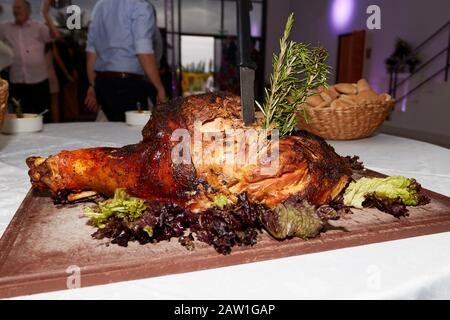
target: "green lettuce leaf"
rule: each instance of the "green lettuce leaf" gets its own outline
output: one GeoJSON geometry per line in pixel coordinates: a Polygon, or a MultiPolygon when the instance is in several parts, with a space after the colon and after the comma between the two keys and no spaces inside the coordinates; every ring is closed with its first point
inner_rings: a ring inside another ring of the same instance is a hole
{"type": "Polygon", "coordinates": [[[323,221],[316,213],[315,208],[306,202],[294,205],[292,204],[281,204],[272,210],[269,210],[264,213],[261,218],[261,222],[269,233],[275,238],[281,240],[294,237],[304,238],[302,239],[313,238],[319,234],[323,227],[323,221]]]}
{"type": "Polygon", "coordinates": [[[415,206],[419,205],[420,199],[420,186],[415,179],[410,179],[400,176],[394,176],[383,179],[381,178],[362,178],[356,182],[352,182],[346,190],[344,196],[344,205],[360,209],[362,209],[364,203],[369,196],[393,200],[399,199],[407,206],[415,206]]]}
{"type": "Polygon", "coordinates": [[[88,217],[91,224],[99,228],[104,228],[107,221],[110,217],[114,216],[122,219],[126,217],[132,221],[133,221],[141,217],[143,212],[148,208],[144,200],[128,195],[124,189],[117,189],[115,192],[114,198],[101,202],[94,206],[85,208],[85,216],[88,217]]]}

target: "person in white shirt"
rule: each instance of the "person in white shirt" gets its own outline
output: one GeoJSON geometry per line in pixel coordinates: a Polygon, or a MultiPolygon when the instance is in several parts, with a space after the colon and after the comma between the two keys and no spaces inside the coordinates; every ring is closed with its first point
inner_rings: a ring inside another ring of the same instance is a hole
{"type": "Polygon", "coordinates": [[[14,58],[10,68],[10,79],[11,89],[10,96],[21,101],[23,112],[40,113],[50,106],[48,75],[47,65],[45,55],[45,44],[50,42],[60,35],[49,14],[50,4],[50,0],[43,0],[42,5],[42,13],[47,25],[30,19],[31,11],[31,4],[26,0],[13,0],[12,9],[15,21],[4,23],[0,25],[0,41],[4,41],[12,50],[14,54],[14,58]]]}
{"type": "MultiPolygon", "coordinates": [[[[13,52],[11,48],[4,42],[0,40],[0,72],[2,71],[11,65],[13,61],[13,52]]],[[[0,4],[0,16],[3,12],[3,8],[0,4]]]]}
{"type": "Polygon", "coordinates": [[[125,112],[136,108],[138,103],[146,109],[148,102],[147,78],[153,84],[157,91],[157,101],[166,102],[166,93],[160,77],[152,41],[153,32],[156,26],[156,22],[151,4],[144,0],[99,0],[93,10],[87,41],[87,71],[90,86],[87,93],[85,103],[89,110],[96,112],[99,105],[110,121],[125,121],[125,112]]]}
{"type": "Polygon", "coordinates": [[[4,70],[5,69],[11,65],[13,61],[13,52],[11,48],[2,41],[0,41],[0,71],[4,70]]]}

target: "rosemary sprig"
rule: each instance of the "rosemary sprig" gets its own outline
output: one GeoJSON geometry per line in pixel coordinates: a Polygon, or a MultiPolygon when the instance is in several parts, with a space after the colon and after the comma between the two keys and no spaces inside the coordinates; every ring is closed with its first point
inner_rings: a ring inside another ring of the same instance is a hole
{"type": "Polygon", "coordinates": [[[325,63],[328,56],[327,51],[323,48],[311,48],[306,44],[289,41],[290,34],[294,23],[294,14],[292,13],[289,17],[286,24],[283,36],[280,41],[280,52],[278,56],[274,54],[273,63],[273,70],[270,81],[270,87],[265,89],[265,99],[263,105],[256,103],[264,115],[264,128],[269,129],[278,128],[280,132],[280,137],[290,135],[294,130],[297,124],[297,112],[300,112],[307,119],[306,110],[302,110],[302,106],[306,100],[312,93],[314,89],[322,85],[326,86],[329,72],[329,66],[325,63]]]}

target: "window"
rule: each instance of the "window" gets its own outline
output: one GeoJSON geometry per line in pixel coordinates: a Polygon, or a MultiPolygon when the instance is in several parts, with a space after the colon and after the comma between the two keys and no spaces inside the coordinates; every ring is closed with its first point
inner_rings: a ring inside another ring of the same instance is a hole
{"type": "Polygon", "coordinates": [[[200,36],[189,36],[181,35],[181,53],[182,75],[182,91],[184,95],[208,91],[213,90],[213,80],[212,82],[214,67],[214,49],[215,42],[214,37],[200,36]]]}
{"type": "MultiPolygon", "coordinates": [[[[214,78],[215,87],[222,90],[239,93],[239,65],[237,41],[237,7],[236,0],[151,0],[156,8],[158,17],[158,25],[167,28],[167,60],[171,67],[172,81],[172,96],[176,96],[182,92],[186,93],[187,87],[192,93],[191,86],[186,83],[186,74],[192,75],[192,70],[209,77],[209,83],[214,78]],[[161,20],[161,15],[166,20],[161,20]]],[[[263,17],[265,1],[261,0],[252,0],[253,8],[250,14],[251,22],[251,34],[254,40],[253,56],[258,65],[256,80],[258,87],[264,88],[264,66],[263,30],[263,17]]],[[[258,90],[260,96],[263,90],[258,90]]]]}

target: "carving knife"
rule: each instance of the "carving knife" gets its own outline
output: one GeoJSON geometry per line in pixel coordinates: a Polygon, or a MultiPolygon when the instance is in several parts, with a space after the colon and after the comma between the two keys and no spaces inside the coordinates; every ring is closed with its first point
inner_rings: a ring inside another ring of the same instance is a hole
{"type": "Polygon", "coordinates": [[[250,125],[254,123],[255,117],[255,104],[254,91],[255,73],[256,65],[251,59],[251,43],[250,20],[250,12],[252,9],[252,5],[250,0],[237,0],[238,24],[238,34],[240,53],[240,80],[241,106],[241,115],[245,125],[250,125]]]}

